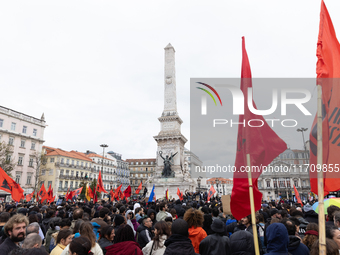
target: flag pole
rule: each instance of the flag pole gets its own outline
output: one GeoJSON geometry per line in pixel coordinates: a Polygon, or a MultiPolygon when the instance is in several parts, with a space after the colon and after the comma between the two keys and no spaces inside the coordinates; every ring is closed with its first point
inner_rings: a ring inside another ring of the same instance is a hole
{"type": "Polygon", "coordinates": [[[326,255],[326,242],[325,225],[324,202],[324,181],[322,169],[323,157],[322,151],[323,147],[322,136],[322,90],[321,85],[317,85],[318,98],[317,99],[317,161],[318,169],[320,166],[320,171],[318,171],[318,191],[319,213],[318,221],[319,225],[319,255],[326,255]]]}
{"type": "Polygon", "coordinates": [[[247,165],[249,168],[248,174],[249,190],[250,201],[251,213],[252,226],[254,242],[255,252],[256,255],[260,255],[259,248],[258,237],[256,224],[255,209],[254,202],[253,187],[251,171],[251,166],[250,153],[246,154],[247,160],[247,165]]]}

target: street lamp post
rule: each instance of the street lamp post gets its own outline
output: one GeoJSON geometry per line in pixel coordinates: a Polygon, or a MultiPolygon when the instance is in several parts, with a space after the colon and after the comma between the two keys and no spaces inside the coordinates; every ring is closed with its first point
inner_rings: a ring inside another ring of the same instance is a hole
{"type": "Polygon", "coordinates": [[[200,190],[201,181],[200,176],[197,180],[198,187],[198,191],[200,194],[201,188],[200,190]]]}
{"type": "Polygon", "coordinates": [[[106,148],[109,146],[106,144],[102,144],[99,146],[103,148],[103,155],[102,164],[102,168],[101,171],[103,175],[104,158],[104,156],[105,148],[106,148]]]}
{"type": "Polygon", "coordinates": [[[308,128],[301,128],[296,130],[298,131],[296,132],[301,132],[302,134],[303,141],[304,147],[305,152],[307,152],[306,147],[304,135],[303,131],[304,132],[308,130],[308,128]]]}
{"type": "Polygon", "coordinates": [[[220,195],[219,192],[219,180],[217,177],[215,181],[216,183],[217,191],[218,197],[220,195]]]}

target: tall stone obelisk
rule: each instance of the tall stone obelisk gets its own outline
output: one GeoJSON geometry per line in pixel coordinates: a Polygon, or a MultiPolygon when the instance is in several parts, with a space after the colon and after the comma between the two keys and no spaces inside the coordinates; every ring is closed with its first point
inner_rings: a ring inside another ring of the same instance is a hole
{"type": "Polygon", "coordinates": [[[179,116],[177,110],[176,85],[175,60],[175,50],[170,43],[165,47],[165,56],[164,79],[164,109],[161,117],[158,118],[161,124],[161,129],[158,135],[153,137],[157,143],[156,173],[155,178],[161,178],[163,168],[164,168],[163,160],[160,156],[159,152],[162,151],[164,159],[168,155],[169,157],[177,152],[172,161],[171,170],[175,173],[174,178],[178,181],[182,181],[183,179],[184,151],[184,146],[187,140],[181,133],[181,125],[183,122],[179,116]]]}

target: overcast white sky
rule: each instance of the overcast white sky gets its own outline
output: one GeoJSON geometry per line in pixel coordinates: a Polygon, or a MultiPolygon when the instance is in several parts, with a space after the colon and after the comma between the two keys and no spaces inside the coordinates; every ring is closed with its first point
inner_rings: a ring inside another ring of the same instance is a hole
{"type": "MultiPolygon", "coordinates": [[[[189,89],[191,77],[240,77],[241,67],[241,37],[245,36],[253,77],[311,77],[315,77],[316,46],[319,24],[320,0],[278,1],[267,0],[255,1],[113,1],[31,1],[1,1],[0,6],[0,63],[1,105],[39,118],[44,112],[48,126],[45,131],[45,145],[70,150],[84,151],[88,149],[101,152],[100,144],[105,143],[109,145],[108,149],[123,154],[123,158],[137,158],[156,157],[156,143],[152,137],[158,134],[160,127],[157,118],[161,116],[163,103],[164,47],[170,42],[176,50],[177,92],[178,111],[183,121],[182,132],[189,139],[190,101],[189,89]]],[[[340,2],[336,0],[325,0],[336,30],[340,34],[340,2]]],[[[301,140],[301,134],[296,132],[296,139],[301,140]]]]}

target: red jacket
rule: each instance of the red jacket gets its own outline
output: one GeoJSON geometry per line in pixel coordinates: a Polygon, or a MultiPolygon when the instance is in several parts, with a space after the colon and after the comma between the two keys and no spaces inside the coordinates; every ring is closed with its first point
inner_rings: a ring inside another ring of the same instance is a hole
{"type": "Polygon", "coordinates": [[[126,242],[122,242],[115,244],[106,247],[106,255],[143,255],[143,253],[138,243],[137,243],[133,241],[124,241],[126,242]]]}

